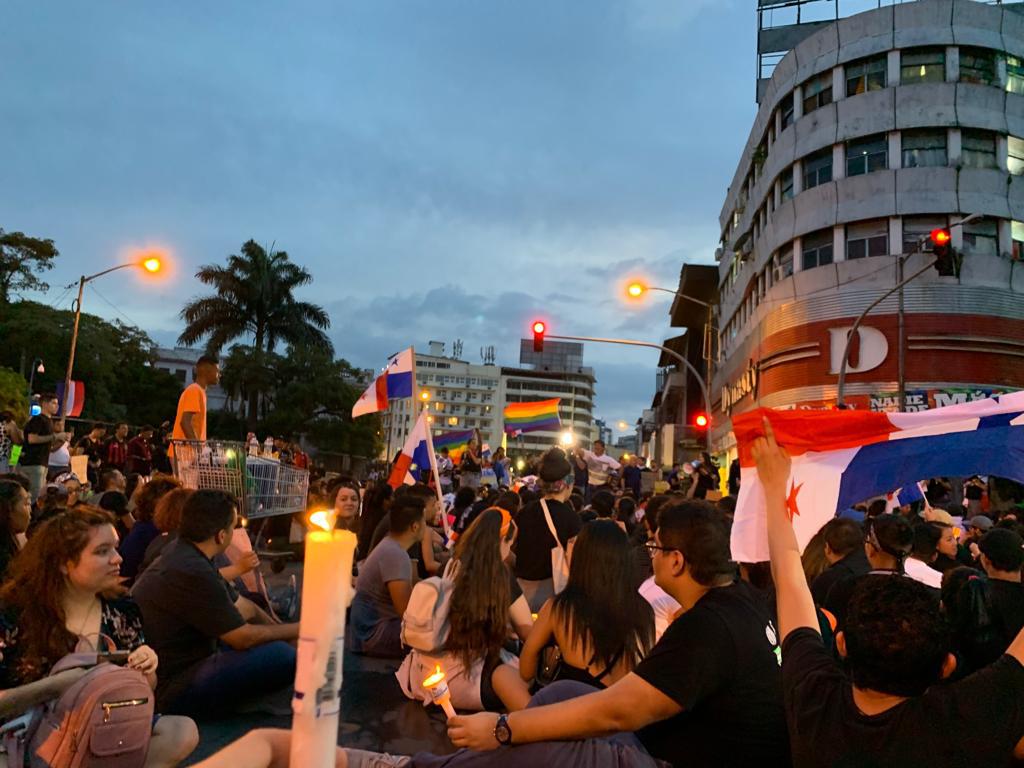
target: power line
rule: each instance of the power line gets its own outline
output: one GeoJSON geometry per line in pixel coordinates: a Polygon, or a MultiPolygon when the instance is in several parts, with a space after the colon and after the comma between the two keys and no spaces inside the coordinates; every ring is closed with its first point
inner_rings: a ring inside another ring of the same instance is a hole
{"type": "Polygon", "coordinates": [[[116,313],[129,322],[129,324],[136,327],[140,327],[139,323],[138,323],[124,313],[119,307],[114,304],[99,292],[92,283],[89,283],[89,288],[103,301],[116,312],[116,313]]]}

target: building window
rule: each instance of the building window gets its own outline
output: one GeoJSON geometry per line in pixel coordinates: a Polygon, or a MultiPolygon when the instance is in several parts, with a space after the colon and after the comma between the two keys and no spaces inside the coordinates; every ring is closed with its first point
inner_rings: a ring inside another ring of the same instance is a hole
{"type": "Polygon", "coordinates": [[[1007,77],[1006,90],[1013,93],[1024,94],[1024,60],[1011,56],[1007,56],[1006,61],[1007,77]]]}
{"type": "Polygon", "coordinates": [[[175,369],[174,376],[181,382],[186,382],[187,378],[187,371],[183,369],[175,369]]]}
{"type": "Polygon", "coordinates": [[[774,282],[778,282],[788,277],[792,276],[794,270],[793,265],[793,245],[789,243],[775,255],[775,271],[774,282]]]}
{"type": "Polygon", "coordinates": [[[781,116],[781,129],[784,130],[793,123],[794,115],[794,104],[793,93],[791,92],[780,102],[779,109],[781,116]]]}
{"type": "Polygon", "coordinates": [[[997,223],[993,220],[983,220],[968,223],[963,225],[963,244],[962,249],[965,256],[996,256],[998,252],[997,223]]]}
{"type": "Polygon", "coordinates": [[[888,140],[885,134],[861,138],[846,143],[846,158],[847,176],[855,176],[886,169],[887,163],[888,140]]]}
{"type": "Polygon", "coordinates": [[[1024,140],[1013,136],[1008,136],[1008,160],[1007,158],[1008,169],[1011,174],[1018,175],[1024,174],[1024,140]]]}
{"type": "Polygon", "coordinates": [[[846,93],[848,97],[871,91],[883,89],[886,87],[887,60],[885,56],[881,56],[868,59],[864,59],[847,64],[845,68],[846,86],[846,93]]]}
{"type": "Polygon", "coordinates": [[[803,189],[807,190],[832,180],[832,163],[833,155],[832,148],[829,147],[805,158],[803,162],[803,189]]]}
{"type": "Polygon", "coordinates": [[[962,147],[961,162],[964,167],[979,168],[997,168],[995,135],[990,132],[982,131],[963,130],[961,136],[962,147]]]}
{"type": "Polygon", "coordinates": [[[927,243],[929,235],[933,230],[947,227],[947,217],[925,216],[917,217],[903,217],[902,222],[903,237],[902,254],[918,253],[923,245],[925,249],[929,247],[927,243]]]}
{"type": "Polygon", "coordinates": [[[996,84],[996,67],[995,52],[985,49],[961,47],[959,51],[960,81],[988,85],[996,84]]]}
{"type": "Polygon", "coordinates": [[[947,132],[943,129],[933,130],[906,131],[902,132],[902,164],[903,168],[947,166],[947,132]]]}
{"type": "Polygon", "coordinates": [[[807,114],[832,102],[832,90],[833,80],[832,71],[828,70],[805,82],[803,86],[803,114],[807,114]]]}
{"type": "Polygon", "coordinates": [[[901,51],[901,84],[936,82],[943,82],[945,78],[945,50],[941,48],[920,48],[901,51]]]}
{"type": "Polygon", "coordinates": [[[879,256],[888,254],[888,220],[880,219],[847,225],[846,230],[846,259],[854,259],[879,256]]]}
{"type": "Polygon", "coordinates": [[[1019,261],[1024,260],[1024,222],[1011,221],[1012,251],[1012,256],[1015,261],[1019,261]]]}
{"type": "Polygon", "coordinates": [[[781,173],[780,177],[781,199],[783,200],[792,199],[794,195],[793,191],[794,181],[793,167],[792,166],[781,173]]]}
{"type": "Polygon", "coordinates": [[[802,268],[806,270],[832,263],[834,242],[832,229],[824,229],[802,236],[802,268]]]}

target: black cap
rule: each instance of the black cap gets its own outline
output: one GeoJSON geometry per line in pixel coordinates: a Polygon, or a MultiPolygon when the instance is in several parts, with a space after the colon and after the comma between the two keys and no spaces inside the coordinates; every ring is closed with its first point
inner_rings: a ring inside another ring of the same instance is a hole
{"type": "Polygon", "coordinates": [[[996,528],[986,533],[978,544],[980,550],[989,560],[996,569],[1003,571],[1019,571],[1024,563],[1024,540],[1016,533],[1008,529],[996,528]]]}

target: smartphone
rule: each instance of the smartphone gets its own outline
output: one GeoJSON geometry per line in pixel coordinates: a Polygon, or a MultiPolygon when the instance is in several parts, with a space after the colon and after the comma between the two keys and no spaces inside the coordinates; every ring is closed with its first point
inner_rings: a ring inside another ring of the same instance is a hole
{"type": "Polygon", "coordinates": [[[121,666],[124,666],[127,662],[129,655],[130,655],[128,651],[112,651],[110,652],[101,652],[97,654],[98,663],[107,662],[121,666]]]}

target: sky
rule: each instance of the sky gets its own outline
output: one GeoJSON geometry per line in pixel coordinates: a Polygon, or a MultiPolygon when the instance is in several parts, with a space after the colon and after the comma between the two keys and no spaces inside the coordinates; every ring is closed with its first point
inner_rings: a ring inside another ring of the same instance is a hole
{"type": "MultiPolygon", "coordinates": [[[[177,316],[184,302],[206,291],[193,277],[199,265],[221,263],[248,239],[285,251],[315,278],[298,296],[328,309],[336,353],[359,367],[378,368],[399,348],[463,339],[465,359],[479,363],[479,348],[494,345],[499,364],[518,365],[519,342],[535,317],[548,319],[550,333],[660,340],[680,332],[668,327],[669,296],[654,294],[637,306],[620,299],[626,278],[643,275],[651,284],[675,287],[682,263],[713,263],[721,205],[754,116],[756,14],[753,0],[330,0],[320,2],[98,3],[9,1],[0,6],[4,43],[0,80],[6,114],[0,124],[0,228],[53,239],[61,253],[45,294],[30,297],[67,308],[72,301],[63,286],[154,247],[166,252],[171,267],[159,282],[127,269],[96,281],[85,290],[84,311],[137,324],[159,343],[172,346],[182,326],[177,316]]],[[[657,352],[588,344],[584,362],[596,368],[596,414],[613,423],[636,421],[654,393],[657,352]]]]}

